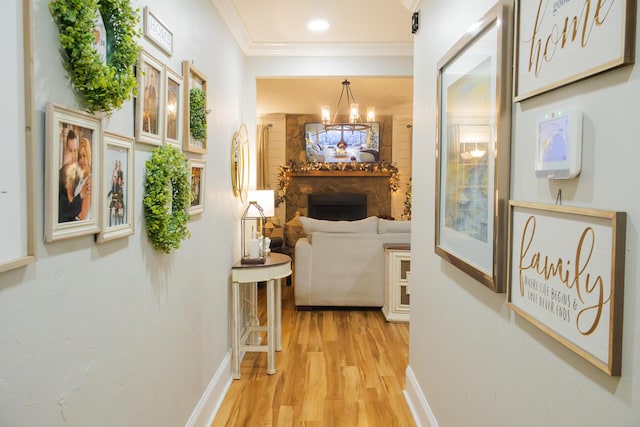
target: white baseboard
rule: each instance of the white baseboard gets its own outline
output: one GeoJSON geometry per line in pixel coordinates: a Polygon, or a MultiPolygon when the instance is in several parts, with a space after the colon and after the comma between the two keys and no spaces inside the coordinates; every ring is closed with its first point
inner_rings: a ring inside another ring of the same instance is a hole
{"type": "Polygon", "coordinates": [[[231,384],[232,380],[231,369],[230,365],[231,361],[231,354],[228,352],[223,361],[215,373],[211,381],[208,385],[185,426],[186,427],[210,427],[216,415],[231,384]]]}
{"type": "Polygon", "coordinates": [[[408,366],[406,370],[406,388],[404,392],[404,395],[416,423],[417,427],[438,427],[437,421],[424,395],[410,366],[408,366]]]}

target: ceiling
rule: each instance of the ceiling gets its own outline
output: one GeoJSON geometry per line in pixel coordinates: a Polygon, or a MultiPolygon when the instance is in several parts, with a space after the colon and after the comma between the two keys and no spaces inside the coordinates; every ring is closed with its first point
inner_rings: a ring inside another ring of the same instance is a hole
{"type": "Polygon", "coordinates": [[[290,54],[312,56],[364,54],[393,55],[412,55],[413,39],[411,32],[411,16],[409,0],[327,0],[321,1],[301,0],[212,0],[230,30],[246,55],[267,55],[290,54]],[[330,24],[329,30],[322,32],[313,32],[306,27],[311,19],[324,19],[330,24]]]}
{"type": "MultiPolygon", "coordinates": [[[[413,56],[413,36],[411,32],[411,10],[413,0],[327,0],[323,1],[299,0],[212,0],[243,52],[248,56],[413,56]],[[314,33],[307,28],[307,23],[316,17],[329,21],[330,29],[321,33],[314,33]]],[[[312,78],[261,78],[257,80],[257,114],[280,113],[319,114],[322,105],[328,105],[335,111],[342,87],[341,83],[345,78],[349,79],[354,97],[360,105],[362,115],[369,104],[375,106],[377,114],[411,113],[413,78],[336,76],[312,78]]]]}

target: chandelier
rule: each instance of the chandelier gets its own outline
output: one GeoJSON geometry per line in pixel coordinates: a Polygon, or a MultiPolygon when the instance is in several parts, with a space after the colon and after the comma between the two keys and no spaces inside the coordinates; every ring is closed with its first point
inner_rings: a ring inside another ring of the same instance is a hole
{"type": "Polygon", "coordinates": [[[342,89],[333,118],[331,119],[330,107],[327,105],[322,106],[321,114],[322,120],[325,130],[338,130],[344,132],[345,130],[349,131],[364,130],[371,128],[371,124],[375,119],[375,107],[367,107],[366,123],[362,121],[359,112],[359,107],[352,93],[350,85],[350,81],[345,79],[342,83],[342,89]],[[341,111],[341,104],[344,98],[346,98],[346,106],[348,114],[344,114],[344,107],[341,111]],[[338,116],[343,111],[342,117],[349,117],[348,122],[344,121],[338,121],[338,116]]]}

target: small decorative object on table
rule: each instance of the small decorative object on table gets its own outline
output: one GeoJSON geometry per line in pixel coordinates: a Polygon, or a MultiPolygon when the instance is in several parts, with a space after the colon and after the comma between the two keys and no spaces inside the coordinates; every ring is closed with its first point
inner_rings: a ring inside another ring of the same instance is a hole
{"type": "Polygon", "coordinates": [[[266,218],[274,215],[274,194],[273,190],[249,191],[249,204],[245,210],[241,220],[241,247],[242,251],[241,264],[264,264],[266,259],[267,250],[269,245],[266,233],[266,218]]]}

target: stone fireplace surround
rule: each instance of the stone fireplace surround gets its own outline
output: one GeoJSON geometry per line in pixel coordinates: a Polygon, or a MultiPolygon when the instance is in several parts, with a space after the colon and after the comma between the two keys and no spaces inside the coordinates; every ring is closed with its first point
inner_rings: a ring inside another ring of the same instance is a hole
{"type": "MultiPolygon", "coordinates": [[[[350,172],[335,172],[318,175],[308,174],[297,174],[291,177],[289,186],[287,190],[286,215],[285,222],[294,217],[297,211],[304,216],[308,216],[308,194],[338,194],[342,193],[365,194],[367,199],[367,216],[380,216],[389,217],[391,213],[391,193],[389,185],[390,175],[376,174],[361,174],[350,172]]],[[[304,161],[305,157],[304,144],[304,123],[320,121],[320,117],[315,115],[302,115],[286,114],[286,157],[295,161],[304,161]]],[[[392,116],[383,116],[379,118],[381,127],[380,160],[391,160],[392,116]]]]}
{"type": "Polygon", "coordinates": [[[287,192],[286,215],[288,219],[293,218],[297,212],[304,216],[308,216],[308,195],[313,194],[342,194],[349,193],[366,195],[367,203],[367,216],[391,216],[391,194],[389,186],[389,176],[350,176],[346,174],[339,176],[292,176],[287,192]]]}

